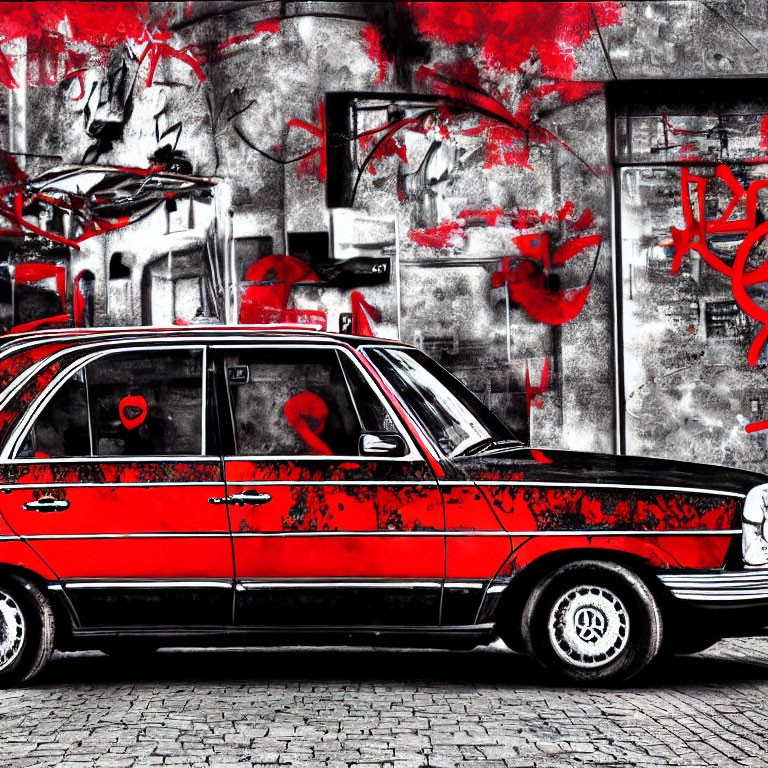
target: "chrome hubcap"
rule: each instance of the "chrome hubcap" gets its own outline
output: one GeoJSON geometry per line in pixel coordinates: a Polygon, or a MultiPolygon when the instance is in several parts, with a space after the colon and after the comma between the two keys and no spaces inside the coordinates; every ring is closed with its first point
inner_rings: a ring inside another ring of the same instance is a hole
{"type": "Polygon", "coordinates": [[[21,651],[23,644],[26,630],[23,616],[18,605],[12,597],[0,590],[0,671],[11,664],[17,657],[21,651]]]}
{"type": "Polygon", "coordinates": [[[548,624],[549,638],[557,654],[564,660],[574,666],[592,668],[602,666],[610,662],[625,649],[629,636],[629,617],[623,602],[608,588],[591,585],[582,585],[568,590],[557,599],[550,613],[548,624]]]}

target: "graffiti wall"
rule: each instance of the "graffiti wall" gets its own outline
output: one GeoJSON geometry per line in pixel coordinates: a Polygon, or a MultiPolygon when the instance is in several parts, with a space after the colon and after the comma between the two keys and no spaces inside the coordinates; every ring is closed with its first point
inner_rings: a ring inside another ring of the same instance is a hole
{"type": "Polygon", "coordinates": [[[537,445],[681,457],[761,469],[768,440],[768,386],[764,383],[768,316],[763,254],[768,210],[768,106],[754,83],[766,73],[767,14],[764,4],[663,2],[462,3],[220,2],[168,3],[5,3],[0,21],[0,323],[4,329],[72,325],[292,323],[414,343],[455,373],[522,437],[537,445]]]}

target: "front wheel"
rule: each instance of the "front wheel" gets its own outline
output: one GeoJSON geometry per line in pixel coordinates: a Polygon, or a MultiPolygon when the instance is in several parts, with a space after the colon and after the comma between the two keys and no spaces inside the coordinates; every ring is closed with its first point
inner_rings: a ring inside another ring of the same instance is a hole
{"type": "Polygon", "coordinates": [[[582,682],[620,682],[628,680],[649,664],[659,651],[662,637],[662,617],[654,596],[644,582],[632,571],[615,563],[596,561],[582,561],[568,564],[553,572],[534,588],[524,608],[522,620],[523,636],[528,651],[545,668],[566,679],[582,682]]]}
{"type": "Polygon", "coordinates": [[[9,687],[31,681],[41,670],[52,654],[54,634],[54,617],[49,601],[33,583],[11,575],[0,581],[0,687],[9,687]]]}

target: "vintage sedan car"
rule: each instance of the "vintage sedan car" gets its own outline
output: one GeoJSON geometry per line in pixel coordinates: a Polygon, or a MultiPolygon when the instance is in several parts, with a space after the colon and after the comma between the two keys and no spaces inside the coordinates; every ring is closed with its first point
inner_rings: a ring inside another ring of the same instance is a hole
{"type": "Polygon", "coordinates": [[[300,327],[270,327],[58,330],[8,336],[0,348],[0,680],[4,686],[32,680],[55,649],[94,648],[134,658],[162,646],[332,643],[470,648],[499,638],[561,676],[578,681],[627,680],[659,654],[699,650],[726,635],[758,634],[768,622],[768,484],[761,474],[689,463],[525,447],[466,387],[423,353],[401,342],[320,333],[300,327]]]}

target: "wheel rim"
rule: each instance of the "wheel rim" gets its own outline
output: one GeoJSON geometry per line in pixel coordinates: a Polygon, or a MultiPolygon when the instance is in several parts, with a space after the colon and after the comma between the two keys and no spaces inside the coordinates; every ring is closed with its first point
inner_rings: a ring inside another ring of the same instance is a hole
{"type": "Polygon", "coordinates": [[[23,646],[26,629],[23,615],[16,601],[8,594],[0,590],[0,671],[11,665],[20,653],[23,646]]]}
{"type": "Polygon", "coordinates": [[[584,668],[592,668],[606,665],[618,656],[626,647],[629,637],[630,620],[625,606],[614,592],[602,586],[582,585],[569,589],[556,600],[550,613],[548,625],[550,641],[558,656],[571,665],[584,668]]]}

